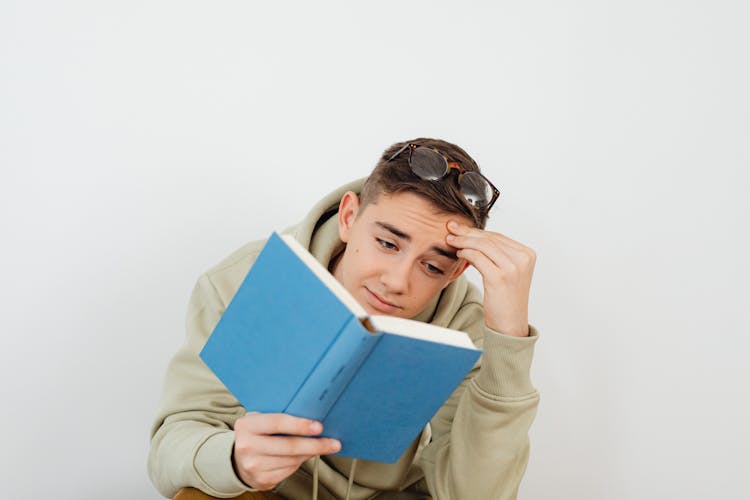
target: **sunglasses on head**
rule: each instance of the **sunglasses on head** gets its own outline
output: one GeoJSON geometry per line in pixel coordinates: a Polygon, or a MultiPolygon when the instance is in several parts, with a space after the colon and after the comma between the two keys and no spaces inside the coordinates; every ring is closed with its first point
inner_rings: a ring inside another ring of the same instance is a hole
{"type": "Polygon", "coordinates": [[[462,166],[455,162],[450,162],[439,152],[429,147],[412,144],[407,144],[400,149],[387,160],[389,162],[396,158],[408,149],[409,153],[408,163],[413,173],[423,180],[437,181],[445,178],[454,170],[458,171],[457,182],[459,191],[472,207],[489,211],[500,195],[499,190],[481,173],[474,171],[466,171],[462,166]]]}

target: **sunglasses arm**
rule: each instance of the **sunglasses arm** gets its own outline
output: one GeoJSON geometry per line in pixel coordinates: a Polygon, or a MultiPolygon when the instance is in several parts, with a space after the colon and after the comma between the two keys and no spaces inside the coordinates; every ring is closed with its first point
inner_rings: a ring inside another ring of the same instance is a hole
{"type": "Polygon", "coordinates": [[[407,144],[400,149],[389,158],[388,158],[387,162],[389,162],[396,158],[397,157],[403,152],[407,149],[411,147],[411,144],[407,144]]]}

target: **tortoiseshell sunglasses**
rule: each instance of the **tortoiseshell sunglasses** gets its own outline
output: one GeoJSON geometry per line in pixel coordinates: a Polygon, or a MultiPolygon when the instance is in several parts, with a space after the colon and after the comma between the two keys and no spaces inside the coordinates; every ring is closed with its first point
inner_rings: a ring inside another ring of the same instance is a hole
{"type": "Polygon", "coordinates": [[[478,209],[485,209],[489,211],[500,195],[499,190],[481,173],[474,171],[467,172],[461,165],[455,162],[450,162],[438,151],[429,147],[409,143],[404,146],[391,156],[387,161],[391,161],[408,149],[409,151],[408,163],[413,173],[424,180],[440,180],[448,176],[454,170],[458,171],[457,180],[459,191],[472,206],[478,209]]]}

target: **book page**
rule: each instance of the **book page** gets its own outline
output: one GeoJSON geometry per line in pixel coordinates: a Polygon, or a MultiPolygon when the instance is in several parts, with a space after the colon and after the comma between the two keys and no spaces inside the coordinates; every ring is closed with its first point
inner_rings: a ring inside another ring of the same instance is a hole
{"type": "Polygon", "coordinates": [[[374,315],[370,317],[374,326],[380,331],[408,337],[470,349],[477,350],[470,338],[465,332],[460,331],[437,326],[431,324],[418,321],[390,316],[374,315]]]}

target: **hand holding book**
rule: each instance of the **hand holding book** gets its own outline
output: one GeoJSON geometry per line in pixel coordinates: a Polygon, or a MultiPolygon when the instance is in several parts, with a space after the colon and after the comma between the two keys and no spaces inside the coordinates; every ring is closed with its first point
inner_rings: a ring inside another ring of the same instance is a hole
{"type": "Polygon", "coordinates": [[[316,421],[278,413],[264,413],[251,412],[235,421],[235,443],[233,453],[233,461],[237,475],[245,484],[260,490],[270,490],[296,471],[300,465],[314,456],[335,453],[341,449],[340,441],[334,439],[317,437],[323,430],[322,424],[316,421]]]}

